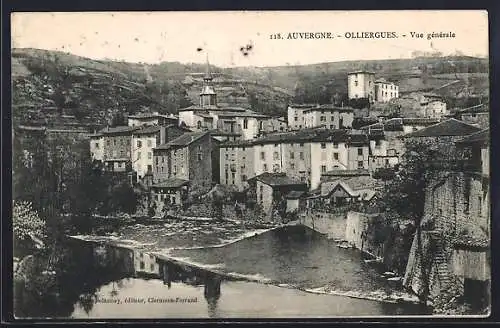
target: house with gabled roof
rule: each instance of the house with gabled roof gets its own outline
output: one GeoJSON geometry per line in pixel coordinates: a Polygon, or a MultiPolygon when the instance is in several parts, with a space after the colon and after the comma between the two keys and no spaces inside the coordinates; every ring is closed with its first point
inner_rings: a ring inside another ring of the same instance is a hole
{"type": "Polygon", "coordinates": [[[306,192],[308,188],[307,184],[299,180],[288,177],[285,173],[270,173],[266,172],[249,179],[249,184],[255,189],[257,198],[257,203],[261,205],[266,217],[271,218],[276,212],[281,215],[285,214],[287,205],[286,200],[287,194],[290,198],[290,192],[295,191],[306,192]]]}
{"type": "Polygon", "coordinates": [[[163,188],[161,183],[170,179],[180,179],[189,181],[190,185],[190,190],[202,193],[210,190],[212,183],[212,156],[211,136],[209,131],[203,132],[188,132],[166,143],[159,145],[153,149],[153,188],[156,190],[163,188]]]}

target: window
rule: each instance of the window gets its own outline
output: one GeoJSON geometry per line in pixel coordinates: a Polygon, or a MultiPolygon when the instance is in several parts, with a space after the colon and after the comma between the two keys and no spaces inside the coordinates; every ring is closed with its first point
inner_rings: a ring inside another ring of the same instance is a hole
{"type": "Polygon", "coordinates": [[[150,266],[150,271],[154,271],[154,265],[152,262],[150,266]]]}
{"type": "Polygon", "coordinates": [[[98,149],[99,149],[99,142],[96,142],[95,144],[95,148],[98,149]]]}
{"type": "Polygon", "coordinates": [[[338,160],[339,158],[339,153],[333,153],[334,160],[338,160]]]}
{"type": "Polygon", "coordinates": [[[148,147],[152,147],[152,141],[151,140],[147,140],[147,145],[148,147]]]}
{"type": "Polygon", "coordinates": [[[243,129],[248,129],[248,119],[244,119],[243,122],[243,129]]]}
{"type": "Polygon", "coordinates": [[[280,171],[280,165],[278,164],[273,164],[273,172],[275,172],[275,173],[280,171]]]}
{"type": "Polygon", "coordinates": [[[165,157],[164,156],[160,157],[162,158],[162,163],[166,162],[165,161],[165,157]]]}
{"type": "Polygon", "coordinates": [[[322,165],[321,168],[321,173],[326,173],[326,165],[322,165]]]}
{"type": "Polygon", "coordinates": [[[141,152],[138,152],[137,155],[137,160],[141,159],[141,152]]]}
{"type": "Polygon", "coordinates": [[[341,130],[344,126],[343,125],[343,119],[341,116],[339,119],[339,126],[341,130]]]}
{"type": "Polygon", "coordinates": [[[116,139],[113,139],[113,145],[117,146],[116,145],[116,139]]]}
{"type": "Polygon", "coordinates": [[[358,148],[357,152],[358,154],[359,155],[363,155],[363,148],[358,148]]]}
{"type": "Polygon", "coordinates": [[[358,81],[354,81],[354,85],[357,86],[358,86],[358,81]]]}
{"type": "Polygon", "coordinates": [[[241,181],[246,181],[247,180],[247,176],[246,175],[242,175],[241,179],[243,180],[241,181]]]}
{"type": "Polygon", "coordinates": [[[301,142],[299,146],[301,147],[304,147],[304,144],[302,143],[301,142]]]}
{"type": "Polygon", "coordinates": [[[225,157],[226,158],[224,159],[229,160],[229,156],[226,152],[225,157]]]}
{"type": "Polygon", "coordinates": [[[299,153],[299,158],[300,160],[304,160],[304,153],[302,152],[299,153]]]}
{"type": "Polygon", "coordinates": [[[290,169],[293,170],[295,169],[295,164],[293,163],[290,164],[290,169]]]}
{"type": "Polygon", "coordinates": [[[235,173],[233,171],[231,174],[232,180],[232,184],[234,184],[235,177],[235,173]]]}
{"type": "Polygon", "coordinates": [[[321,122],[326,121],[326,117],[324,116],[320,116],[320,121],[323,121],[321,122]]]}
{"type": "Polygon", "coordinates": [[[154,158],[156,159],[156,165],[159,165],[159,157],[154,158]]]}
{"type": "Polygon", "coordinates": [[[109,147],[110,145],[110,140],[107,140],[106,143],[109,147]]]}
{"type": "Polygon", "coordinates": [[[197,128],[200,129],[201,129],[202,125],[202,123],[203,122],[199,121],[197,123],[197,128]]]}
{"type": "Polygon", "coordinates": [[[326,143],[321,143],[321,149],[326,149],[326,143]]]}
{"type": "Polygon", "coordinates": [[[294,121],[298,121],[298,117],[296,115],[294,118],[294,121]]]}
{"type": "Polygon", "coordinates": [[[197,160],[200,161],[201,161],[203,157],[202,154],[203,153],[198,153],[197,156],[197,160]]]}
{"type": "Polygon", "coordinates": [[[333,143],[333,148],[338,148],[338,143],[336,142],[333,143]]]}
{"type": "MultiPolygon", "coordinates": [[[[142,260],[140,263],[140,268],[142,271],[145,267],[145,264],[142,260]]],[[[142,258],[142,253],[141,256],[142,258]]]]}
{"type": "Polygon", "coordinates": [[[274,160],[278,160],[279,158],[279,153],[278,152],[274,152],[273,154],[273,158],[274,160]]]}
{"type": "Polygon", "coordinates": [[[142,146],[142,141],[141,140],[137,140],[137,148],[141,148],[142,146]]]}
{"type": "Polygon", "coordinates": [[[364,165],[363,161],[358,161],[358,168],[360,169],[364,167],[364,165]]]}
{"type": "Polygon", "coordinates": [[[290,152],[290,159],[294,159],[294,152],[290,152]]]}
{"type": "Polygon", "coordinates": [[[148,172],[152,172],[152,165],[148,165],[147,168],[147,170],[148,172]]]}
{"type": "Polygon", "coordinates": [[[148,152],[148,159],[152,159],[152,153],[150,152],[148,152]]]}
{"type": "Polygon", "coordinates": [[[266,172],[267,172],[267,164],[263,164],[263,171],[266,172]]]}
{"type": "Polygon", "coordinates": [[[261,160],[265,160],[265,152],[261,152],[260,154],[260,158],[261,160]]]}
{"type": "Polygon", "coordinates": [[[386,167],[389,166],[389,159],[385,159],[385,165],[386,167]]]}

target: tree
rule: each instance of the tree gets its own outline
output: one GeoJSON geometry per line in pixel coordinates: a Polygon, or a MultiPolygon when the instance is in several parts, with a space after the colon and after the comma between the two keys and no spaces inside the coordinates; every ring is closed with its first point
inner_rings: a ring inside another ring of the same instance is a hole
{"type": "Polygon", "coordinates": [[[45,222],[40,218],[38,214],[33,208],[31,202],[21,201],[14,201],[13,208],[13,227],[14,237],[20,240],[26,240],[35,238],[38,239],[42,239],[46,236],[45,226],[45,222]]]}

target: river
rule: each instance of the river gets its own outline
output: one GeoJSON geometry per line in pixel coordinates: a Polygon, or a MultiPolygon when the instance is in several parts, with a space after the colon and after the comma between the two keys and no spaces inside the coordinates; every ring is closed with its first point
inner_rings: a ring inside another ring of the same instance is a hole
{"type": "MultiPolygon", "coordinates": [[[[382,276],[383,269],[366,263],[358,250],[338,248],[335,243],[307,228],[300,226],[291,226],[268,231],[221,247],[174,249],[169,247],[161,253],[157,246],[149,247],[119,243],[111,244],[107,241],[90,241],[70,239],[67,244],[68,255],[65,272],[57,277],[52,293],[57,296],[44,298],[42,306],[40,296],[26,291],[20,286],[16,291],[16,316],[21,317],[42,317],[86,319],[125,318],[290,318],[313,317],[406,315],[425,314],[426,310],[415,304],[401,301],[402,293],[396,285],[382,276]]],[[[154,229],[150,226],[148,231],[154,234],[154,229]]],[[[140,228],[143,239],[148,240],[140,228]]]]}

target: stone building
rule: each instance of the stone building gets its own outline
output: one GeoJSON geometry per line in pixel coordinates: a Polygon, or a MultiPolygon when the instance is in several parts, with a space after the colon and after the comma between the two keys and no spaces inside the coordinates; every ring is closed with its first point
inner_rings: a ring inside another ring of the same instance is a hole
{"type": "Polygon", "coordinates": [[[212,148],[211,144],[212,140],[209,132],[188,132],[164,144],[160,145],[153,149],[153,178],[154,186],[157,190],[160,184],[169,179],[177,179],[188,180],[190,184],[190,190],[202,193],[210,190],[212,183],[212,160],[211,156],[212,148]]]}
{"type": "Polygon", "coordinates": [[[366,71],[357,71],[348,73],[348,95],[349,99],[368,98],[371,104],[375,101],[375,73],[366,71]]]}
{"type": "Polygon", "coordinates": [[[434,299],[445,291],[457,292],[463,295],[466,301],[478,307],[482,307],[489,302],[490,261],[490,183],[488,161],[489,163],[489,131],[484,130],[472,134],[457,141],[454,149],[462,155],[462,160],[454,160],[441,168],[434,167],[434,173],[425,191],[425,200],[424,215],[422,219],[420,241],[417,233],[413,242],[404,279],[404,285],[411,289],[420,297],[434,299]]]}
{"type": "Polygon", "coordinates": [[[311,128],[323,126],[332,130],[338,129],[342,129],[351,128],[354,117],[354,109],[349,107],[339,107],[331,105],[318,105],[311,108],[307,108],[303,110],[304,128],[311,128]]]}
{"type": "Polygon", "coordinates": [[[289,177],[284,173],[264,173],[251,179],[250,183],[256,192],[257,202],[262,208],[267,218],[271,218],[277,211],[277,214],[282,215],[286,212],[287,206],[287,201],[286,196],[290,194],[293,191],[300,191],[304,192],[307,191],[307,185],[300,181],[289,177]]]}
{"type": "Polygon", "coordinates": [[[398,98],[399,96],[399,87],[395,84],[384,79],[377,79],[375,82],[375,101],[380,102],[387,102],[394,98],[398,98]]]}

